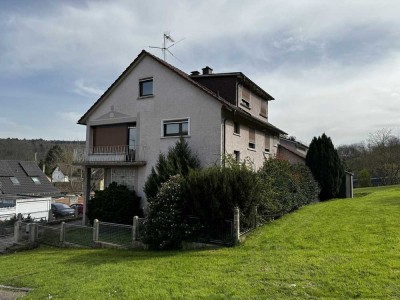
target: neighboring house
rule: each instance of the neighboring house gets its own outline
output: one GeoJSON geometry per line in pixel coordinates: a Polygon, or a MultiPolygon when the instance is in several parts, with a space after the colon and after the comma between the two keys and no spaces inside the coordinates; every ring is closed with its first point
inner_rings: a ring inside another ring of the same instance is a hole
{"type": "Polygon", "coordinates": [[[68,169],[68,166],[64,164],[60,164],[53,170],[52,175],[52,180],[51,180],[53,183],[58,182],[69,182],[69,178],[68,174],[70,173],[68,169]]]}
{"type": "Polygon", "coordinates": [[[34,161],[4,160],[0,162],[0,218],[8,218],[14,214],[21,213],[26,217],[30,213],[32,218],[47,218],[52,197],[60,196],[60,192],[51,184],[46,176],[40,169],[34,161]]]}
{"type": "Polygon", "coordinates": [[[232,154],[238,161],[249,157],[258,169],[265,159],[277,155],[277,146],[279,142],[279,135],[286,133],[268,122],[268,106],[273,97],[243,74],[239,72],[214,74],[209,67],[204,68],[202,74],[195,72],[189,75],[147,52],[143,50],[132,63],[82,117],[77,124],[86,125],[86,147],[84,151],[76,150],[74,154],[75,163],[85,167],[85,202],[89,197],[91,168],[104,168],[105,187],[114,181],[134,189],[144,199],[143,188],[146,180],[157,160],[160,152],[165,152],[182,136],[186,139],[191,148],[198,156],[203,166],[219,163],[223,154],[232,154]]]}
{"type": "Polygon", "coordinates": [[[279,141],[277,158],[288,161],[291,163],[300,163],[305,164],[305,158],[308,150],[308,146],[307,146],[302,143],[297,141],[293,138],[289,138],[283,137],[281,136],[279,141]]]}

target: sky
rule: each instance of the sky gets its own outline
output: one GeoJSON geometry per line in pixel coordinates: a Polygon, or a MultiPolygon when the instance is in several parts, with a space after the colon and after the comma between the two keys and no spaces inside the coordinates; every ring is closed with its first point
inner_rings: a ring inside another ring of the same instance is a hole
{"type": "Polygon", "coordinates": [[[117,0],[104,1],[0,0],[0,138],[36,138],[66,140],[85,140],[85,127],[77,124],[78,120],[134,59],[144,49],[160,57],[161,51],[148,46],[162,46],[163,33],[168,31],[175,40],[185,39],[170,49],[174,56],[167,56],[167,61],[187,73],[208,66],[217,72],[242,72],[275,98],[269,105],[269,122],[307,144],[316,136],[326,133],[336,146],[366,140],[369,134],[383,128],[391,128],[396,135],[400,135],[400,1],[353,0],[223,1],[160,1],[139,1],[117,0]]]}

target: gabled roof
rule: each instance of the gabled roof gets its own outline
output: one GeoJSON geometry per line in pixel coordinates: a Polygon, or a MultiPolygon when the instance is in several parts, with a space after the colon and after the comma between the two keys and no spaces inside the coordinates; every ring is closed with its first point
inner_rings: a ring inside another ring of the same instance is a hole
{"type": "Polygon", "coordinates": [[[0,194],[20,195],[39,196],[53,196],[61,194],[50,182],[34,161],[2,160],[4,161],[0,161],[0,194]],[[36,184],[31,177],[35,177],[39,180],[40,184],[36,184]],[[13,179],[16,183],[12,183],[13,179]]]}
{"type": "Polygon", "coordinates": [[[141,52],[135,59],[100,97],[78,121],[78,124],[86,125],[87,118],[93,110],[99,106],[102,102],[122,81],[133,69],[146,55],[165,67],[169,69],[182,78],[202,91],[221,103],[228,109],[239,113],[255,122],[260,124],[280,134],[285,134],[285,132],[269,123],[270,122],[261,121],[254,117],[246,111],[232,104],[228,101],[213,92],[204,86],[192,79],[189,75],[148,52],[143,49],[141,52]]]}

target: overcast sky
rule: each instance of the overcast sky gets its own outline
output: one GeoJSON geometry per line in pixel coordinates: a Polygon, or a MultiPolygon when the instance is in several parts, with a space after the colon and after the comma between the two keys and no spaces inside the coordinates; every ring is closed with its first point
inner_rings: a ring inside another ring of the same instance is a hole
{"type": "Polygon", "coordinates": [[[163,32],[168,30],[175,39],[186,39],[170,49],[179,60],[170,56],[167,61],[188,73],[208,65],[216,72],[241,71],[275,98],[269,105],[269,119],[271,123],[307,143],[324,132],[333,139],[335,146],[366,140],[368,134],[382,128],[392,128],[395,134],[400,134],[400,1],[369,0],[351,1],[296,0],[290,1],[113,1],[13,1],[1,0],[0,8],[0,139],[9,137],[78,140],[85,140],[85,127],[75,123],[143,49],[161,57],[161,50],[148,49],[148,45],[161,46],[163,32]]]}

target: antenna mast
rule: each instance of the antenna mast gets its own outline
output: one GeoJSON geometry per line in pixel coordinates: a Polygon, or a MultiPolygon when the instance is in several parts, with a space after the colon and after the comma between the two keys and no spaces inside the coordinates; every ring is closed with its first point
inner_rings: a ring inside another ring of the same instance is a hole
{"type": "Polygon", "coordinates": [[[172,37],[171,38],[170,32],[164,32],[163,37],[163,42],[162,47],[150,46],[148,47],[151,48],[161,49],[163,56],[164,61],[166,61],[166,52],[170,53],[172,56],[176,58],[173,54],[169,49],[178,43],[184,40],[185,38],[182,39],[176,42],[175,41],[172,37]],[[172,42],[172,44],[167,47],[167,41],[172,42]]]}

